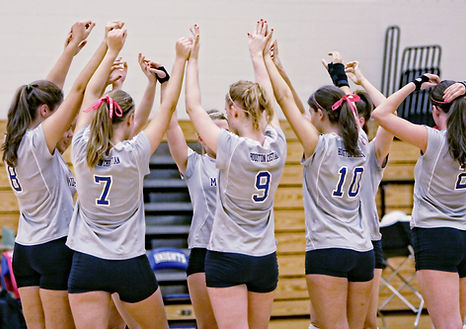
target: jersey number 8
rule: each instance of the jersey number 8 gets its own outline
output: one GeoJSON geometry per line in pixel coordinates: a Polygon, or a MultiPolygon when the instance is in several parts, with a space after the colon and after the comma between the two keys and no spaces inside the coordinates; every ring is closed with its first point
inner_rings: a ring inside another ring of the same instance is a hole
{"type": "Polygon", "coordinates": [[[14,167],[7,166],[8,173],[10,181],[11,186],[14,190],[18,192],[22,192],[22,188],[19,182],[16,171],[14,167]]]}

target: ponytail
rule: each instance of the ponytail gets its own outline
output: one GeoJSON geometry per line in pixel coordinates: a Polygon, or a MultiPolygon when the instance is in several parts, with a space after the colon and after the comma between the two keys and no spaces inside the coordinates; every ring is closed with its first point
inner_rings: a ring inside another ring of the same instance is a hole
{"type": "Polygon", "coordinates": [[[356,116],[347,100],[343,101],[340,106],[333,110],[332,109],[335,103],[342,99],[345,95],[344,91],[334,86],[328,85],[320,88],[313,93],[308,99],[308,103],[314,111],[321,110],[328,118],[331,123],[338,125],[341,135],[343,139],[345,148],[348,153],[353,156],[357,156],[361,154],[358,148],[358,137],[359,135],[358,126],[356,122],[356,116]]]}
{"type": "Polygon", "coordinates": [[[356,90],[355,93],[357,95],[361,98],[360,99],[356,104],[357,109],[359,118],[360,117],[362,117],[366,120],[364,120],[364,124],[362,128],[367,135],[368,133],[368,123],[371,117],[371,113],[374,109],[374,105],[370,99],[369,95],[365,91],[361,90],[356,90]]]}
{"type": "Polygon", "coordinates": [[[47,105],[52,112],[60,102],[61,103],[63,99],[63,94],[60,88],[50,81],[43,80],[39,80],[28,85],[24,85],[18,88],[9,109],[8,114],[6,134],[5,140],[2,146],[3,155],[2,160],[12,167],[16,167],[17,163],[17,153],[23,137],[30,125],[37,118],[37,109],[42,105],[47,105]]]}
{"type": "Polygon", "coordinates": [[[118,124],[125,120],[127,116],[134,108],[134,104],[130,95],[121,90],[113,90],[107,94],[109,98],[117,103],[121,109],[121,115],[112,115],[110,118],[109,105],[106,101],[101,102],[93,119],[90,126],[90,135],[87,148],[86,159],[89,168],[94,168],[103,157],[109,151],[112,146],[111,140],[113,136],[114,129],[113,125],[118,124]]]}
{"type": "Polygon", "coordinates": [[[447,127],[448,137],[449,151],[450,155],[462,165],[466,164],[466,100],[464,96],[460,96],[452,102],[450,108],[449,112],[449,116],[447,120],[447,127]]]}
{"type": "Polygon", "coordinates": [[[246,116],[251,118],[253,129],[259,131],[261,127],[261,122],[265,116],[267,124],[270,123],[274,113],[265,91],[259,84],[248,81],[240,80],[230,86],[229,92],[226,99],[229,105],[239,104],[239,107],[244,110],[246,116]]]}
{"type": "Polygon", "coordinates": [[[447,132],[448,136],[449,152],[452,157],[462,165],[466,164],[466,102],[464,94],[447,104],[443,99],[444,92],[447,88],[455,83],[455,81],[449,80],[443,80],[431,90],[430,97],[432,104],[445,113],[449,114],[447,121],[447,132]]]}

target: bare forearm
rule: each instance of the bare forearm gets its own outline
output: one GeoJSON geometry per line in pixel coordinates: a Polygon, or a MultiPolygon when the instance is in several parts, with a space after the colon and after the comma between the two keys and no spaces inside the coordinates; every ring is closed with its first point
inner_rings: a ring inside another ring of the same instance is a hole
{"type": "Polygon", "coordinates": [[[416,86],[412,83],[408,83],[408,84],[390,96],[383,102],[373,111],[372,116],[378,123],[383,125],[383,121],[388,117],[392,116],[396,110],[405,99],[415,90],[416,86]]]}
{"type": "Polygon", "coordinates": [[[186,78],[186,88],[185,92],[186,100],[186,109],[189,114],[193,109],[201,107],[201,98],[199,82],[198,71],[198,63],[197,59],[190,59],[188,63],[187,73],[186,78]]]}
{"type": "Polygon", "coordinates": [[[302,102],[294,88],[285,70],[284,69],[283,65],[280,64],[276,65],[276,66],[281,76],[292,92],[293,98],[297,106],[301,113],[305,114],[305,108],[302,102]]]}
{"type": "Polygon", "coordinates": [[[86,89],[86,99],[88,97],[94,99],[99,98],[102,94],[105,88],[107,80],[109,75],[114,61],[118,55],[118,51],[108,50],[105,55],[101,63],[95,72],[90,79],[86,89]]]}
{"type": "Polygon", "coordinates": [[[386,99],[386,97],[374,86],[365,78],[361,80],[361,85],[365,90],[368,94],[371,100],[376,107],[383,103],[386,99]]]}
{"type": "Polygon", "coordinates": [[[47,75],[46,80],[50,81],[57,85],[58,87],[62,89],[67,75],[73,59],[76,52],[77,45],[69,44],[65,49],[55,64],[47,75]]]}
{"type": "Polygon", "coordinates": [[[99,66],[103,59],[105,55],[107,50],[107,46],[105,42],[102,42],[90,60],[81,72],[73,85],[73,89],[84,92],[88,83],[92,76],[99,66]]]}
{"type": "Polygon", "coordinates": [[[135,112],[135,118],[134,135],[138,133],[147,121],[153,106],[156,92],[156,83],[150,80],[147,85],[142,99],[140,103],[135,112]]]}

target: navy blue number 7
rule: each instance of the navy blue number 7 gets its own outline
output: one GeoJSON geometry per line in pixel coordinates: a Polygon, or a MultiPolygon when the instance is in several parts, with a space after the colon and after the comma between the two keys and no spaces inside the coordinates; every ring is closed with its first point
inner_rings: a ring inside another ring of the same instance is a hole
{"type": "Polygon", "coordinates": [[[264,202],[267,198],[269,194],[269,189],[271,181],[271,174],[267,171],[261,171],[256,175],[256,179],[255,186],[258,191],[262,191],[262,195],[257,194],[253,194],[252,198],[254,202],[260,203],[264,202]]]}
{"type": "Polygon", "coordinates": [[[112,182],[112,176],[100,176],[94,175],[95,183],[98,184],[105,183],[104,187],[99,199],[96,199],[96,205],[103,206],[110,206],[110,200],[107,198],[111,188],[112,182]]]}

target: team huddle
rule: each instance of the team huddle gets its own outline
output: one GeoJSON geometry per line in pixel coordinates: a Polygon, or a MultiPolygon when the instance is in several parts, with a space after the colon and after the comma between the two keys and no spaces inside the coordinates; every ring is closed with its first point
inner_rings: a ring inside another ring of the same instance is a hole
{"type": "Polygon", "coordinates": [[[199,81],[200,29],[196,24],[190,28],[190,35],[176,41],[176,56],[170,73],[159,63],[139,54],[138,63],[148,82],[139,105],[122,89],[128,65],[118,56],[125,43],[127,33],[122,21],[108,22],[103,40],[64,98],[62,88],[73,58],[82,48],[95,25],[92,21],[75,23],[68,35],[63,53],[46,78],[19,87],[8,112],[7,132],[2,148],[6,171],[21,210],[13,257],[13,268],[28,328],[168,328],[161,292],[146,255],[143,180],[149,172],[150,158],[166,135],[171,154],[187,185],[194,211],[188,239],[189,257],[187,280],[198,328],[267,329],[279,276],[274,231],[274,196],[283,173],[287,152],[286,138],[275,110],[278,104],[303,147],[303,200],[306,235],[305,273],[310,299],[310,328],[377,328],[378,287],[383,267],[382,245],[375,196],[386,166],[394,136],[419,148],[420,156],[415,169],[414,205],[411,224],[418,282],[435,328],[463,328],[466,304],[466,83],[444,80],[433,74],[426,73],[386,98],[364,76],[357,61],[344,64],[338,51],[329,53],[333,62],[322,61],[334,84],[323,86],[309,95],[307,109],[298,96],[279,57],[278,44],[267,22],[259,19],[253,32],[248,34],[248,45],[256,82],[241,80],[231,84],[225,95],[225,111],[203,109],[199,81]],[[436,129],[411,123],[396,115],[396,109],[413,91],[429,88],[436,129]],[[185,106],[204,151],[202,155],[190,149],[177,119],[176,108],[184,80],[185,106]],[[367,124],[372,116],[379,125],[375,137],[369,142],[367,124]],[[161,86],[160,106],[149,121],[158,82],[161,86]],[[61,154],[70,146],[74,176],[61,154]],[[364,89],[351,92],[349,81],[364,89]]]}

